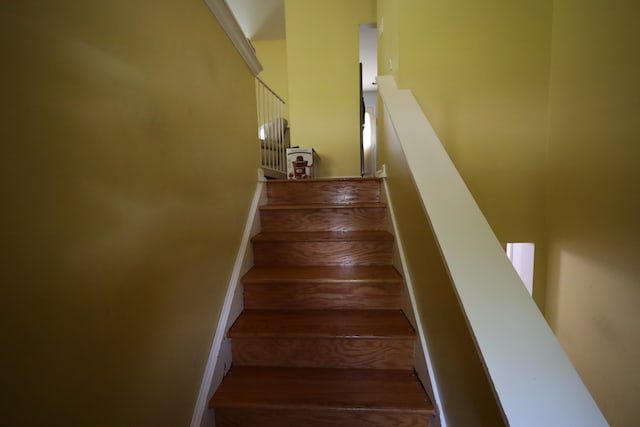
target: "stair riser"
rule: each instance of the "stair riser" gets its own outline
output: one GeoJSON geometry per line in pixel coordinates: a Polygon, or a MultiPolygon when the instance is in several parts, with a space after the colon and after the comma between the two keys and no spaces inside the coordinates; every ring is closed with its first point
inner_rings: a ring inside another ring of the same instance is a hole
{"type": "Polygon", "coordinates": [[[385,284],[338,283],[292,283],[288,284],[244,284],[244,309],[399,309],[401,302],[401,286],[395,283],[385,284]]]}
{"type": "Polygon", "coordinates": [[[254,243],[254,263],[258,266],[264,266],[268,265],[277,266],[326,265],[386,265],[391,263],[393,242],[389,241],[335,241],[313,242],[300,241],[298,242],[268,242],[254,243]]]}
{"type": "Polygon", "coordinates": [[[385,369],[413,369],[414,339],[336,338],[242,338],[232,338],[233,363],[237,366],[253,366],[331,368],[385,369]]]}
{"type": "Polygon", "coordinates": [[[430,427],[430,415],[424,411],[408,411],[378,410],[373,411],[355,410],[320,410],[305,408],[298,409],[282,408],[275,408],[244,407],[240,408],[216,408],[216,427],[242,427],[246,426],[277,427],[287,426],[294,427],[332,427],[336,426],[347,427],[430,427]]]}
{"type": "Polygon", "coordinates": [[[370,230],[381,231],[387,229],[386,208],[327,208],[325,209],[298,209],[276,210],[261,210],[261,216],[262,232],[268,232],[343,231],[357,231],[370,230]]]}
{"type": "Polygon", "coordinates": [[[327,181],[317,180],[301,182],[297,181],[289,181],[271,182],[267,184],[268,204],[315,204],[326,203],[330,204],[347,203],[376,203],[380,201],[380,180],[358,180],[334,181],[327,181]]]}

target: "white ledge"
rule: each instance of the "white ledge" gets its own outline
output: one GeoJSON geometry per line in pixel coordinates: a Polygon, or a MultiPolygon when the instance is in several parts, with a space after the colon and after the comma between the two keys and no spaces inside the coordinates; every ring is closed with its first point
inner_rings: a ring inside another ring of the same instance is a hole
{"type": "Polygon", "coordinates": [[[411,172],[427,218],[437,242],[448,272],[486,370],[509,426],[514,427],[564,427],[571,426],[605,427],[609,425],[551,330],[510,264],[494,234],[410,90],[398,90],[393,76],[378,76],[377,80],[384,110],[388,112],[392,126],[411,172]]]}
{"type": "Polygon", "coordinates": [[[257,76],[263,68],[256,55],[253,47],[243,32],[231,10],[225,0],[203,0],[207,5],[229,37],[241,56],[245,61],[254,76],[257,76]]]}

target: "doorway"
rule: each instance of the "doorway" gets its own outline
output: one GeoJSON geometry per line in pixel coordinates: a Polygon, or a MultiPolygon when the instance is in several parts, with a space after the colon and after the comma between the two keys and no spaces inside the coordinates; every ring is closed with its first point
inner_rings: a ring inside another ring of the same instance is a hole
{"type": "Polygon", "coordinates": [[[361,79],[362,97],[361,101],[364,107],[364,124],[362,130],[362,168],[363,176],[375,176],[377,169],[377,133],[376,129],[377,111],[377,98],[378,94],[376,81],[377,71],[377,23],[359,24],[359,59],[362,66],[362,75],[361,79]]]}
{"type": "Polygon", "coordinates": [[[505,246],[505,251],[507,256],[513,265],[530,295],[533,295],[534,255],[535,257],[535,243],[523,242],[521,243],[507,243],[505,246]]]}

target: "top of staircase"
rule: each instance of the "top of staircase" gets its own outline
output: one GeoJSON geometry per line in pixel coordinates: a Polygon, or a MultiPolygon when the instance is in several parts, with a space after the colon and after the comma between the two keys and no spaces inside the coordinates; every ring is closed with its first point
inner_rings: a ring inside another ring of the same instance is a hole
{"type": "Polygon", "coordinates": [[[268,204],[283,204],[302,205],[309,204],[340,204],[363,203],[380,203],[381,179],[373,177],[362,178],[358,177],[348,177],[344,178],[323,178],[292,180],[271,180],[267,181],[268,204]]]}

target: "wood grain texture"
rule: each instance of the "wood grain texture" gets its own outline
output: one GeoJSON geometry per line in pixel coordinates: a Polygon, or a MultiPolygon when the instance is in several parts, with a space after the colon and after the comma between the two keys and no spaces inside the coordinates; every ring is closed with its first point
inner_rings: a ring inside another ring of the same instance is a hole
{"type": "Polygon", "coordinates": [[[375,231],[362,230],[358,231],[344,232],[326,231],[304,232],[262,232],[254,236],[251,240],[253,244],[260,243],[285,242],[314,242],[337,241],[394,241],[393,235],[385,231],[375,231]]]}
{"type": "Polygon", "coordinates": [[[294,405],[309,409],[318,408],[362,409],[369,408],[396,410],[420,410],[426,413],[432,411],[433,407],[424,392],[413,371],[409,370],[329,369],[240,367],[234,367],[225,378],[216,396],[212,400],[213,404],[230,407],[244,407],[256,404],[281,408],[294,405]]]}
{"type": "Polygon", "coordinates": [[[309,205],[300,206],[278,205],[273,206],[269,205],[260,207],[262,232],[270,232],[287,231],[292,232],[315,231],[342,231],[387,230],[387,210],[384,205],[376,204],[359,204],[357,205],[323,205],[316,207],[309,205]]]}
{"type": "Polygon", "coordinates": [[[254,267],[241,278],[244,285],[244,305],[246,309],[399,309],[403,279],[393,266],[320,266],[254,267]]]}
{"type": "Polygon", "coordinates": [[[244,310],[229,331],[229,337],[258,337],[327,338],[339,337],[402,338],[415,338],[415,332],[401,310],[244,310]]]}
{"type": "Polygon", "coordinates": [[[319,204],[334,203],[338,204],[351,203],[380,203],[380,178],[342,178],[340,179],[285,180],[272,180],[267,183],[268,204],[319,204]]]}
{"type": "Polygon", "coordinates": [[[410,411],[382,410],[366,410],[356,409],[348,410],[331,408],[327,409],[312,409],[295,407],[279,408],[258,408],[221,408],[216,410],[216,427],[254,426],[267,427],[355,427],[428,427],[433,416],[425,411],[414,410],[410,411]]]}
{"type": "Polygon", "coordinates": [[[374,309],[399,309],[401,302],[401,286],[396,283],[308,283],[303,282],[299,283],[244,284],[244,309],[374,309]]]}
{"type": "Polygon", "coordinates": [[[415,339],[410,338],[261,338],[241,337],[243,338],[232,338],[233,366],[253,366],[329,368],[388,369],[413,369],[415,339]]]}
{"type": "Polygon", "coordinates": [[[390,283],[403,284],[403,278],[392,265],[382,265],[380,266],[315,266],[311,267],[289,266],[254,266],[243,276],[242,280],[244,284],[298,283],[302,282],[323,284],[328,283],[390,283]]]}
{"type": "Polygon", "coordinates": [[[428,427],[434,412],[433,407],[412,371],[351,369],[252,368],[233,367],[210,403],[216,407],[216,426],[267,426],[318,427],[341,426],[359,427],[370,426],[421,426],[428,427]]]}
{"type": "Polygon", "coordinates": [[[260,233],[252,239],[254,252],[254,261],[257,266],[270,266],[329,265],[390,265],[393,245],[393,235],[383,231],[355,231],[351,232],[260,233]]]}
{"type": "Polygon", "coordinates": [[[262,232],[252,238],[255,265],[241,278],[244,285],[244,310],[228,333],[232,343],[233,367],[209,403],[215,408],[216,426],[428,426],[435,412],[427,396],[413,373],[415,332],[400,309],[403,278],[391,265],[394,237],[387,231],[387,209],[380,201],[380,179],[349,178],[267,182],[268,204],[260,208],[262,232]]]}

